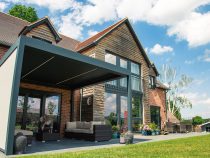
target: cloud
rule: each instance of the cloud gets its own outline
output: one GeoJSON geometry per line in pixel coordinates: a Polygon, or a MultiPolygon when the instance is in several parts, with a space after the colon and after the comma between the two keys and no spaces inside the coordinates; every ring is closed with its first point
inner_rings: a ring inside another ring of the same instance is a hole
{"type": "Polygon", "coordinates": [[[206,62],[210,62],[210,49],[206,49],[204,52],[203,56],[199,56],[198,59],[198,60],[206,62]]]}
{"type": "Polygon", "coordinates": [[[8,4],[4,2],[0,2],[0,11],[3,11],[7,8],[8,4]]]}
{"type": "Polygon", "coordinates": [[[89,38],[90,37],[95,35],[99,32],[94,30],[89,30],[88,33],[89,38]]]}
{"type": "MultiPolygon", "coordinates": [[[[57,1],[47,0],[5,0],[14,3],[29,4],[36,5],[42,7],[48,8],[52,14],[58,15],[57,12],[65,13],[65,16],[72,14],[75,16],[74,18],[69,20],[73,26],[77,26],[80,28],[76,31],[81,31],[84,27],[96,24],[102,24],[105,22],[117,20],[121,18],[127,17],[133,22],[146,22],[152,25],[163,26],[167,29],[167,36],[174,36],[178,40],[187,40],[189,47],[195,47],[203,45],[210,43],[210,29],[207,27],[210,26],[210,12],[200,13],[199,11],[199,7],[204,6],[210,4],[210,0],[189,0],[185,1],[170,0],[88,0],[84,1],[74,0],[61,0],[57,1]]],[[[63,21],[62,22],[63,18],[59,18],[62,24],[60,30],[64,31],[65,25],[69,26],[69,22],[63,21]]],[[[72,34],[74,33],[67,30],[66,31],[70,32],[67,34],[72,34]]],[[[78,34],[83,34],[80,32],[75,36],[79,38],[78,34]]]]}
{"type": "Polygon", "coordinates": [[[173,48],[169,46],[161,46],[160,44],[155,44],[151,49],[150,47],[149,52],[156,55],[161,55],[165,53],[168,53],[173,51],[173,48]]]}
{"type": "Polygon", "coordinates": [[[204,45],[209,43],[210,41],[210,28],[209,30],[210,22],[210,12],[204,14],[193,12],[189,15],[189,17],[183,20],[178,22],[170,27],[167,32],[169,36],[173,36],[174,35],[176,36],[178,40],[187,40],[190,47],[194,47],[204,45]]]}
{"type": "Polygon", "coordinates": [[[192,60],[185,60],[184,63],[190,65],[194,63],[196,61],[192,60]]]}

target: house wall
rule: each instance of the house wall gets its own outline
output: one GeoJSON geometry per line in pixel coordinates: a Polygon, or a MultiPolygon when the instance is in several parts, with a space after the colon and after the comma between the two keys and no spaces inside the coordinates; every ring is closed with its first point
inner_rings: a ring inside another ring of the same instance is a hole
{"type": "Polygon", "coordinates": [[[0,101],[1,99],[0,108],[0,113],[1,111],[0,120],[0,129],[1,127],[0,134],[0,149],[1,149],[5,150],[6,144],[7,135],[8,131],[7,131],[9,124],[11,100],[12,99],[14,76],[16,59],[17,57],[17,50],[16,48],[13,52],[7,59],[0,67],[0,88],[1,86],[0,93],[0,101]]]}
{"type": "Polygon", "coordinates": [[[166,121],[167,117],[166,102],[166,91],[164,89],[158,88],[154,88],[156,89],[149,89],[149,105],[151,106],[155,106],[160,107],[160,111],[161,123],[161,129],[163,129],[165,124],[167,120],[166,121]]]}
{"type": "Polygon", "coordinates": [[[43,25],[40,25],[36,27],[26,34],[26,36],[30,37],[34,36],[45,39],[52,42],[54,44],[56,43],[55,38],[48,26],[45,24],[41,24],[43,25]]]}
{"type": "MultiPolygon", "coordinates": [[[[138,63],[141,64],[142,71],[143,85],[143,92],[144,94],[143,99],[144,123],[149,123],[150,121],[150,110],[148,98],[148,82],[149,68],[138,46],[129,30],[129,29],[125,23],[124,23],[105,37],[95,46],[90,49],[83,52],[82,53],[89,56],[94,53],[96,58],[103,61],[105,60],[105,51],[107,50],[115,54],[125,58],[129,59],[138,63]]],[[[87,94],[91,94],[90,93],[94,94],[94,100],[93,107],[94,105],[93,111],[94,115],[94,120],[97,120],[104,119],[104,95],[105,91],[104,84],[100,84],[89,89],[87,87],[83,94],[89,93],[87,94]]]]}
{"type": "Polygon", "coordinates": [[[60,133],[63,138],[64,134],[65,126],[66,122],[69,122],[70,118],[71,101],[71,92],[72,91],[68,90],[57,88],[50,87],[37,85],[33,84],[30,84],[21,82],[20,87],[23,88],[29,89],[42,91],[49,92],[57,93],[61,95],[61,116],[60,129],[60,133]]]}

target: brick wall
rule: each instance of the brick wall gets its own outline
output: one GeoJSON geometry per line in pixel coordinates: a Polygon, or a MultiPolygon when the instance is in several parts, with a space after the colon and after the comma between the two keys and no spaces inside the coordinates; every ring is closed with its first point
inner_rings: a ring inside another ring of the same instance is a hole
{"type": "Polygon", "coordinates": [[[71,91],[69,90],[62,89],[58,88],[54,88],[50,87],[37,85],[25,83],[21,83],[20,86],[22,88],[37,90],[41,91],[50,92],[61,94],[61,116],[60,133],[62,137],[64,136],[64,132],[66,121],[67,123],[70,119],[70,106],[71,100],[70,102],[71,95],[71,91]]]}
{"type": "Polygon", "coordinates": [[[161,123],[161,128],[163,128],[167,118],[166,107],[166,92],[165,90],[160,88],[155,88],[157,89],[150,89],[149,92],[149,102],[150,106],[156,106],[160,107],[160,111],[161,123]]]}

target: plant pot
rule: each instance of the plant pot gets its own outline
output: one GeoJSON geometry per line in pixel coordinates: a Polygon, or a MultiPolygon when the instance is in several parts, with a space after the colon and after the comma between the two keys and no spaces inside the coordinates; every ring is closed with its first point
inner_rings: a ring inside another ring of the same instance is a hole
{"type": "Polygon", "coordinates": [[[126,133],[124,137],[125,141],[125,144],[132,144],[133,142],[133,134],[131,133],[126,133]]]}
{"type": "Polygon", "coordinates": [[[125,144],[125,137],[124,136],[120,136],[120,144],[125,144]]]}
{"type": "Polygon", "coordinates": [[[160,131],[158,131],[160,130],[156,131],[156,135],[160,135],[160,131]]]}
{"type": "Polygon", "coordinates": [[[118,138],[118,132],[114,132],[112,135],[113,140],[114,139],[118,138]]]}
{"type": "Polygon", "coordinates": [[[152,134],[153,136],[157,134],[156,133],[155,131],[152,131],[152,134]]]}

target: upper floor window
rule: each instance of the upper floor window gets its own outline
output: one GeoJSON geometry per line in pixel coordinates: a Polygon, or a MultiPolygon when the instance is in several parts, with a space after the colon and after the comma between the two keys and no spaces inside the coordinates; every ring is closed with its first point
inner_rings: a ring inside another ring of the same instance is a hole
{"type": "Polygon", "coordinates": [[[131,89],[136,91],[140,91],[140,78],[132,75],[131,78],[131,89]]]}
{"type": "Polygon", "coordinates": [[[116,56],[114,55],[109,53],[105,53],[105,62],[106,62],[116,65],[116,56]]]}
{"type": "Polygon", "coordinates": [[[149,76],[149,87],[151,88],[155,88],[156,87],[156,83],[155,78],[154,76],[149,76]]]}
{"type": "Polygon", "coordinates": [[[128,65],[128,62],[125,60],[121,58],[120,59],[120,67],[127,69],[128,65]]]}
{"type": "Polygon", "coordinates": [[[140,69],[139,70],[139,65],[135,63],[131,62],[131,72],[135,74],[139,75],[140,69]]]}
{"type": "Polygon", "coordinates": [[[120,81],[120,86],[123,87],[127,87],[127,78],[121,78],[120,81]]]}
{"type": "Polygon", "coordinates": [[[113,80],[113,81],[106,82],[106,84],[112,85],[116,86],[117,84],[117,80],[113,80]]]}

